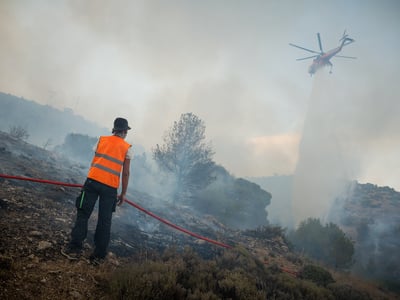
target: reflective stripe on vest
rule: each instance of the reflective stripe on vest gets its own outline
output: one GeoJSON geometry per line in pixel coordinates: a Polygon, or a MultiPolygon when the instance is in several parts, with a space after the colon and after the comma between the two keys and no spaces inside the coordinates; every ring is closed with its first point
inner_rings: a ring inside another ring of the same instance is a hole
{"type": "Polygon", "coordinates": [[[90,178],[110,186],[113,187],[118,188],[119,186],[120,175],[127,151],[131,145],[130,145],[121,138],[117,136],[107,136],[103,137],[100,137],[95,154],[92,161],[91,167],[88,174],[88,178],[90,178]]]}
{"type": "Polygon", "coordinates": [[[104,166],[103,166],[100,164],[99,164],[94,163],[90,166],[98,168],[104,171],[108,172],[117,176],[121,175],[120,174],[120,172],[118,172],[104,166]]]}

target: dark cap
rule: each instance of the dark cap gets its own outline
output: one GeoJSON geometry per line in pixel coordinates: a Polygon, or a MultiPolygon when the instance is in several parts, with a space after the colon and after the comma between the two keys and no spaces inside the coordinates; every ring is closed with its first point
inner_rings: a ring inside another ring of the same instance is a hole
{"type": "Polygon", "coordinates": [[[128,121],[126,119],[122,118],[116,118],[114,122],[114,125],[113,130],[118,131],[123,131],[132,129],[128,126],[128,121]]]}

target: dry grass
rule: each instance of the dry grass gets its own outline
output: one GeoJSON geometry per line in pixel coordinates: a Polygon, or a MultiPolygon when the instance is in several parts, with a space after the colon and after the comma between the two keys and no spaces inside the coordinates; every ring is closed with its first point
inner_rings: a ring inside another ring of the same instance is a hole
{"type": "Polygon", "coordinates": [[[383,289],[379,283],[372,281],[361,279],[350,274],[348,274],[341,272],[337,272],[332,270],[330,271],[334,278],[336,282],[344,285],[348,285],[358,290],[367,292],[371,297],[373,299],[384,299],[391,300],[400,299],[400,296],[390,292],[390,291],[383,289]]]}

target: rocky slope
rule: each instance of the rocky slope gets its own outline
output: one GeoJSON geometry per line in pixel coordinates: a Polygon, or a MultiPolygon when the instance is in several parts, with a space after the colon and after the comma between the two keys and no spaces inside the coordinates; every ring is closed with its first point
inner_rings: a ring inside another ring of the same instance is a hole
{"type": "Polygon", "coordinates": [[[337,200],[331,212],[331,220],[342,228],[355,242],[355,263],[353,266],[353,272],[364,277],[386,282],[394,290],[400,291],[400,254],[400,193],[389,187],[380,187],[369,183],[365,184],[361,184],[354,182],[348,185],[348,189],[337,200]]]}
{"type": "MultiPolygon", "coordinates": [[[[174,230],[145,214],[126,204],[119,208],[114,216],[109,254],[105,263],[99,266],[91,266],[87,260],[93,246],[93,233],[96,222],[96,213],[92,216],[89,226],[89,233],[83,257],[77,261],[70,261],[60,253],[68,240],[69,234],[75,215],[74,202],[79,189],[0,177],[0,285],[0,299],[108,299],[107,282],[115,271],[132,262],[144,261],[156,256],[166,248],[173,247],[178,249],[188,246],[204,258],[210,258],[218,255],[224,251],[237,251],[241,249],[252,255],[267,266],[274,266],[291,276],[295,276],[304,263],[303,259],[291,253],[281,233],[277,229],[246,231],[238,231],[227,228],[209,216],[200,215],[187,207],[180,207],[167,203],[155,205],[158,201],[134,191],[129,191],[129,199],[184,228],[212,239],[234,246],[234,250],[228,250],[174,230]]],[[[85,176],[82,167],[52,153],[12,138],[7,134],[0,132],[0,174],[14,175],[73,183],[82,183],[85,176]]],[[[375,299],[396,299],[388,293],[369,286],[369,292],[375,299]]],[[[361,289],[367,287],[365,283],[354,280],[351,284],[361,289]]],[[[337,278],[342,281],[350,282],[350,278],[338,273],[337,278]]]]}
{"type": "MultiPolygon", "coordinates": [[[[140,260],[160,252],[169,247],[181,248],[189,246],[206,258],[217,254],[225,249],[189,236],[167,226],[126,204],[118,209],[113,219],[112,238],[110,245],[110,252],[105,263],[99,267],[90,266],[85,258],[89,256],[92,246],[93,233],[96,222],[96,211],[90,220],[88,237],[83,258],[73,263],[61,254],[61,249],[66,245],[75,215],[74,202],[79,190],[75,188],[0,177],[0,226],[2,234],[0,238],[0,276],[1,286],[0,299],[18,299],[91,298],[100,298],[104,295],[101,284],[104,276],[129,261],[140,260]]],[[[186,207],[177,207],[168,203],[154,206],[151,197],[130,191],[129,198],[158,215],[200,235],[232,245],[241,243],[266,259],[270,251],[275,253],[273,260],[295,270],[296,267],[283,258],[289,251],[282,237],[272,237],[268,240],[257,240],[238,231],[229,230],[210,216],[200,216],[186,207]],[[254,250],[258,244],[261,250],[254,250]]],[[[86,168],[73,163],[57,155],[11,137],[4,132],[0,132],[0,174],[42,179],[70,183],[82,183],[86,175],[81,171],[86,168]]]]}

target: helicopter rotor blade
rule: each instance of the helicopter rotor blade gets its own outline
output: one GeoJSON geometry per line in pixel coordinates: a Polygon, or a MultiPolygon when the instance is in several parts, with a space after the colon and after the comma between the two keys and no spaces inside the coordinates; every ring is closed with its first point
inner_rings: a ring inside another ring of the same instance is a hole
{"type": "Polygon", "coordinates": [[[289,43],[289,45],[303,50],[313,53],[320,54],[320,52],[319,52],[305,48],[301,47],[291,43],[289,43]]]}
{"type": "Polygon", "coordinates": [[[346,56],[336,55],[334,56],[336,57],[343,58],[356,59],[357,57],[346,56]]]}
{"type": "Polygon", "coordinates": [[[320,56],[318,55],[314,55],[312,56],[311,56],[303,58],[295,59],[298,61],[309,59],[320,56]]]}
{"type": "Polygon", "coordinates": [[[320,33],[317,33],[318,42],[319,44],[319,48],[321,52],[322,54],[323,52],[322,45],[320,35],[320,33]]]}

